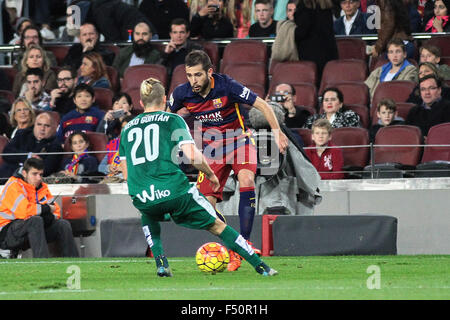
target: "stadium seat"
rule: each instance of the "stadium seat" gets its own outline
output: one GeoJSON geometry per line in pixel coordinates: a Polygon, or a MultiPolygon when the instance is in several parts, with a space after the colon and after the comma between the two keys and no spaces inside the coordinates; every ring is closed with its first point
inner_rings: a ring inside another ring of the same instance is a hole
{"type": "Polygon", "coordinates": [[[413,170],[419,163],[421,158],[422,150],[422,136],[420,129],[416,126],[404,125],[396,125],[380,128],[375,137],[374,160],[374,166],[369,165],[364,168],[366,172],[365,177],[369,177],[373,169],[376,178],[384,178],[405,177],[412,176],[404,170],[413,170]],[[377,147],[377,145],[387,145],[383,147],[377,147]],[[388,145],[394,145],[394,147],[386,146],[388,145]]]}
{"type": "Polygon", "coordinates": [[[223,73],[227,75],[246,86],[253,84],[260,85],[264,87],[266,86],[266,80],[267,76],[266,71],[267,69],[265,65],[259,63],[247,62],[240,63],[235,63],[226,65],[223,70],[223,73]]]}
{"type": "Polygon", "coordinates": [[[363,147],[347,148],[343,148],[344,165],[343,169],[349,172],[347,175],[348,178],[361,178],[362,174],[356,171],[362,171],[364,167],[368,164],[370,151],[369,144],[369,137],[368,130],[364,128],[350,127],[335,128],[332,133],[332,143],[338,146],[361,146],[363,147]]]}
{"type": "Polygon", "coordinates": [[[110,89],[104,88],[94,88],[95,98],[95,102],[100,109],[104,111],[107,111],[112,109],[112,100],[114,96],[114,92],[110,89]]]}
{"type": "Polygon", "coordinates": [[[443,123],[431,127],[428,134],[421,163],[417,165],[415,176],[418,177],[450,177],[450,146],[444,147],[431,146],[434,145],[450,145],[450,123],[443,123]]]}
{"type": "Polygon", "coordinates": [[[245,86],[247,87],[252,91],[258,96],[262,98],[263,99],[265,99],[266,93],[265,87],[259,84],[249,84],[245,86]]]}
{"type": "Polygon", "coordinates": [[[51,45],[49,44],[45,44],[44,47],[45,50],[50,51],[53,53],[56,59],[58,66],[62,66],[64,60],[70,48],[70,46],[66,45],[59,45],[55,44],[51,45]]]}
{"type": "Polygon", "coordinates": [[[118,56],[120,51],[120,48],[116,45],[112,43],[103,43],[102,46],[104,47],[115,54],[115,56],[118,56]]]}
{"type": "Polygon", "coordinates": [[[412,81],[395,80],[397,81],[382,82],[378,85],[375,90],[372,100],[371,104],[371,108],[375,108],[381,99],[387,98],[391,98],[396,102],[406,102],[408,99],[411,93],[416,87],[416,83],[412,81]]]}
{"type": "Polygon", "coordinates": [[[321,94],[325,88],[332,86],[337,83],[345,81],[363,82],[367,79],[368,73],[367,69],[367,65],[365,61],[354,59],[345,59],[341,60],[334,60],[330,61],[325,65],[320,85],[319,94],[321,94]]]}
{"type": "Polygon", "coordinates": [[[434,45],[440,48],[441,52],[441,56],[450,56],[450,36],[448,35],[444,35],[446,36],[434,36],[430,39],[425,42],[428,44],[434,45]]]}
{"type": "MultiPolygon", "coordinates": [[[[6,137],[2,135],[0,135],[0,154],[2,154],[5,147],[9,142],[9,139],[6,137]]],[[[3,162],[3,159],[1,155],[0,156],[0,166],[3,162]]]]}
{"type": "Polygon", "coordinates": [[[272,68],[271,87],[273,83],[274,84],[286,83],[290,84],[303,83],[308,83],[316,85],[318,80],[317,68],[314,62],[308,61],[293,61],[291,62],[279,62],[272,68]]]}
{"type": "MultiPolygon", "coordinates": [[[[396,104],[397,108],[398,116],[404,120],[406,120],[410,109],[415,106],[415,104],[406,102],[397,102],[396,104]]],[[[371,114],[372,124],[374,124],[378,123],[379,117],[378,119],[377,113],[377,109],[376,107],[371,109],[371,114]]]]}
{"type": "MultiPolygon", "coordinates": [[[[106,151],[106,147],[108,142],[108,138],[106,134],[100,132],[96,132],[88,131],[86,133],[89,139],[90,148],[90,151],[106,151]]],[[[92,155],[96,157],[99,163],[102,161],[106,154],[106,152],[104,153],[93,153],[92,155]]],[[[71,152],[70,143],[69,145],[68,137],[65,141],[64,146],[64,151],[67,152],[71,152]]],[[[63,157],[70,157],[73,155],[69,154],[67,154],[63,157]]]]}
{"type": "Polygon", "coordinates": [[[356,104],[363,105],[368,107],[369,101],[369,91],[367,85],[362,82],[347,81],[343,82],[339,82],[332,85],[334,87],[338,88],[342,93],[344,97],[344,104],[356,104]]]}
{"type": "Polygon", "coordinates": [[[200,41],[199,44],[203,46],[204,51],[207,53],[210,58],[214,68],[214,71],[218,71],[218,67],[220,59],[219,50],[218,46],[216,43],[207,41],[200,41]]]}
{"type": "Polygon", "coordinates": [[[441,66],[443,64],[445,64],[449,66],[450,66],[450,56],[443,56],[445,57],[441,57],[440,62],[441,66]]]}
{"type": "Polygon", "coordinates": [[[109,80],[111,85],[111,90],[112,90],[117,93],[119,92],[120,88],[120,83],[119,74],[117,70],[114,67],[110,66],[106,66],[107,71],[109,80]]]}
{"type": "Polygon", "coordinates": [[[132,88],[140,88],[141,83],[146,79],[152,77],[160,80],[163,86],[167,88],[168,80],[168,76],[166,68],[164,66],[156,64],[145,64],[141,65],[133,66],[127,68],[124,73],[122,84],[122,92],[132,88]]]}
{"type": "Polygon", "coordinates": [[[188,81],[186,75],[185,66],[186,65],[182,64],[175,67],[172,74],[171,79],[169,92],[169,96],[177,86],[184,83],[188,81]]]}
{"type": "Polygon", "coordinates": [[[367,129],[368,128],[370,123],[369,116],[369,110],[367,106],[359,104],[349,104],[345,104],[346,109],[351,110],[358,114],[360,118],[360,122],[362,127],[367,129]]]}
{"type": "Polygon", "coordinates": [[[14,80],[18,72],[16,68],[12,67],[6,67],[2,66],[0,69],[2,71],[5,73],[8,79],[8,83],[9,87],[5,89],[10,90],[11,90],[14,82],[14,80]]]}
{"type": "Polygon", "coordinates": [[[267,67],[268,59],[267,47],[265,43],[257,40],[245,39],[247,40],[239,40],[233,41],[227,44],[224,49],[221,63],[220,68],[220,72],[223,72],[227,64],[246,62],[250,62],[261,63],[267,67]]]}
{"type": "Polygon", "coordinates": [[[130,89],[126,89],[122,92],[129,94],[132,100],[133,106],[132,113],[136,115],[143,112],[143,108],[140,104],[140,88],[128,88],[130,89]]]}
{"type": "Polygon", "coordinates": [[[291,128],[299,134],[303,141],[305,147],[309,146],[312,144],[311,133],[311,129],[305,128],[291,128]]]}
{"type": "Polygon", "coordinates": [[[339,59],[357,59],[365,61],[367,60],[366,49],[366,42],[359,38],[338,38],[336,40],[338,52],[339,59]]]}
{"type": "Polygon", "coordinates": [[[11,91],[7,90],[0,90],[0,97],[2,97],[8,100],[10,104],[14,104],[13,103],[15,100],[14,94],[11,91]]]}
{"type": "MultiPolygon", "coordinates": [[[[296,96],[296,101],[293,103],[297,106],[304,106],[313,110],[316,114],[318,100],[317,97],[317,90],[314,84],[308,83],[296,83],[291,85],[295,88],[296,96]]],[[[269,94],[273,94],[275,90],[276,85],[284,82],[276,83],[271,81],[271,85],[269,90],[269,94]]]]}

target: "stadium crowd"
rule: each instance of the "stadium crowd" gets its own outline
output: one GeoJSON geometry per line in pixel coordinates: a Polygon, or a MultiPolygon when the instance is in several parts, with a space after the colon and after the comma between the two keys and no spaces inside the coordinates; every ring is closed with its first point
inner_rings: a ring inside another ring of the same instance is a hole
{"type": "MultiPolygon", "coordinates": [[[[186,82],[184,72],[184,58],[191,50],[203,48],[210,56],[216,71],[226,73],[251,89],[261,97],[279,104],[284,109],[286,126],[297,133],[303,146],[318,147],[317,152],[307,151],[321,171],[341,171],[350,157],[345,150],[337,148],[327,153],[327,146],[340,145],[333,139],[341,127],[365,128],[368,142],[377,142],[376,135],[392,125],[411,125],[420,128],[420,140],[425,143],[431,127],[450,121],[450,41],[416,41],[411,33],[431,33],[450,32],[450,0],[233,0],[142,0],[132,5],[118,0],[64,1],[32,1],[28,2],[29,16],[24,15],[23,1],[3,1],[2,6],[3,32],[4,43],[19,46],[12,54],[12,67],[0,67],[1,153],[26,153],[24,157],[3,155],[0,164],[0,177],[2,185],[27,158],[38,157],[45,161],[44,176],[54,182],[78,182],[121,181],[117,157],[118,137],[123,126],[143,110],[139,104],[139,84],[144,79],[153,76],[164,82],[168,96],[179,83],[186,82]],[[263,45],[263,53],[243,39],[262,45],[261,40],[253,37],[274,38],[274,47],[263,45]],[[370,42],[344,36],[378,34],[378,40],[370,42]],[[220,48],[212,39],[237,38],[224,48],[220,48]],[[65,150],[73,151],[74,155],[41,155],[65,150]],[[80,23],[78,28],[71,7],[77,5],[80,23]],[[313,133],[317,131],[327,135],[323,144],[313,133]],[[85,152],[89,150],[109,152],[90,157],[85,152]],[[73,145],[80,140],[84,141],[82,149],[73,145]],[[333,166],[331,157],[338,158],[339,165],[333,166]],[[256,58],[262,55],[262,70],[256,58]],[[62,42],[72,45],[57,45],[62,42]],[[342,47],[349,42],[351,47],[342,47]]],[[[322,178],[344,178],[343,174],[323,174],[322,178]]]]}

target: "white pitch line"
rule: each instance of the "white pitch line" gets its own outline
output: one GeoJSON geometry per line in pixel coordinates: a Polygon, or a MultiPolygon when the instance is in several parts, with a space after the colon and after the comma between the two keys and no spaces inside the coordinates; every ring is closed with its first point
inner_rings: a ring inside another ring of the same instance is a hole
{"type": "MultiPolygon", "coordinates": [[[[143,258],[140,260],[84,260],[56,261],[15,261],[17,260],[9,261],[0,261],[0,265],[5,264],[72,264],[95,263],[146,263],[149,261],[155,261],[152,259],[147,259],[143,258]]],[[[173,259],[169,259],[169,261],[177,262],[181,262],[185,260],[173,259]]]]}

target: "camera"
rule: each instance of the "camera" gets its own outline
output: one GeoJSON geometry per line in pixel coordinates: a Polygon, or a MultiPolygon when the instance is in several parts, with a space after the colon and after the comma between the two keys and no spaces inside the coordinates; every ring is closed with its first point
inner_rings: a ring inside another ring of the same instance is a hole
{"type": "Polygon", "coordinates": [[[286,96],[284,95],[279,94],[275,94],[270,96],[270,100],[273,102],[278,102],[278,103],[282,102],[281,103],[286,101],[286,96]]]}
{"type": "Polygon", "coordinates": [[[219,10],[219,5],[209,5],[208,8],[211,8],[215,9],[214,12],[218,12],[219,10]]]}
{"type": "Polygon", "coordinates": [[[120,109],[122,110],[116,110],[112,112],[112,115],[114,119],[118,119],[122,117],[122,115],[123,117],[125,113],[124,110],[120,109]]]}

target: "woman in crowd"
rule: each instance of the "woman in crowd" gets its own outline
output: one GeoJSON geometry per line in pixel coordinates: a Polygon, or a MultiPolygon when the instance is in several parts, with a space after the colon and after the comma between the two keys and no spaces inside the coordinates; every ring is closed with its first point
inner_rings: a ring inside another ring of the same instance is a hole
{"type": "Polygon", "coordinates": [[[110,140],[111,139],[115,138],[120,134],[121,130],[121,126],[120,125],[123,119],[128,116],[131,116],[131,112],[133,108],[132,99],[127,93],[122,92],[115,95],[112,100],[112,109],[106,112],[105,116],[99,124],[97,128],[97,132],[101,132],[107,134],[110,140]]]}
{"type": "Polygon", "coordinates": [[[83,55],[82,63],[79,70],[80,77],[78,78],[77,85],[81,83],[85,83],[94,88],[112,88],[109,80],[105,63],[104,63],[101,55],[95,52],[90,52],[83,55]]]}
{"type": "Polygon", "coordinates": [[[9,139],[13,139],[17,131],[21,129],[25,129],[30,127],[34,125],[34,120],[35,122],[36,115],[32,107],[28,101],[24,98],[20,97],[21,98],[16,99],[13,104],[10,111],[10,122],[13,128],[13,130],[9,139]]]}
{"type": "Polygon", "coordinates": [[[449,13],[450,15],[450,0],[436,0],[434,3],[434,16],[426,22],[424,32],[429,32],[433,33],[442,32],[450,32],[449,13]]]}
{"type": "Polygon", "coordinates": [[[345,110],[344,103],[344,97],[342,93],[339,89],[335,88],[326,88],[322,96],[322,112],[318,114],[311,115],[306,121],[304,127],[311,129],[314,122],[319,119],[327,119],[331,124],[333,128],[348,127],[360,127],[360,118],[358,114],[351,110],[345,110]]]}

